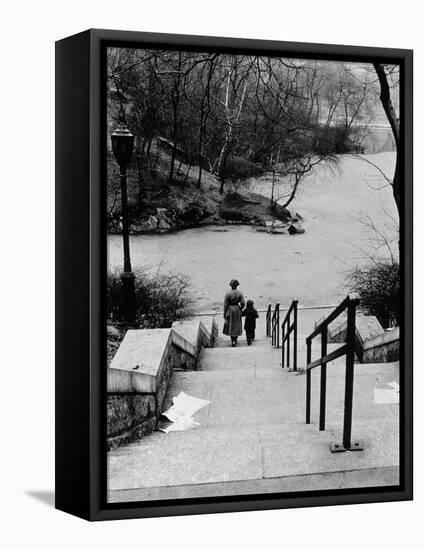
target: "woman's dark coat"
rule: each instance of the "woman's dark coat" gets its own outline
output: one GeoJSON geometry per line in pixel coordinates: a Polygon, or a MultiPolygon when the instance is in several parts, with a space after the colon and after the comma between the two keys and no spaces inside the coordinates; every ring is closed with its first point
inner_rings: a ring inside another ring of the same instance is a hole
{"type": "Polygon", "coordinates": [[[224,314],[225,322],[223,330],[223,334],[233,337],[240,336],[242,333],[242,324],[241,311],[245,304],[244,298],[241,292],[235,288],[226,293],[224,300],[224,314]]]}

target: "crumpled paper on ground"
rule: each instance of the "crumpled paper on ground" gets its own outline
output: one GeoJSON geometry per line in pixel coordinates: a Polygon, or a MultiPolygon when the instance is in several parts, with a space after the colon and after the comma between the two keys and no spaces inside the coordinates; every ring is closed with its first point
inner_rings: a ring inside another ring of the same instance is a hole
{"type": "Polygon", "coordinates": [[[193,428],[199,425],[201,425],[191,417],[199,410],[211,403],[207,400],[206,400],[190,396],[183,392],[180,392],[179,395],[173,398],[173,404],[167,411],[161,414],[172,422],[172,424],[164,428],[158,428],[163,432],[168,433],[172,431],[181,431],[193,428]]]}

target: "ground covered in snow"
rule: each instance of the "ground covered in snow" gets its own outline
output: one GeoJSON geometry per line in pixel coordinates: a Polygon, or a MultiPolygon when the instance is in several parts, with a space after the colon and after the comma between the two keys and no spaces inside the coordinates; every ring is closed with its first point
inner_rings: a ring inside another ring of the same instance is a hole
{"type": "MultiPolygon", "coordinates": [[[[299,299],[302,305],[335,304],[348,290],[344,286],[345,273],[351,266],[365,262],[372,245],[372,234],[365,222],[369,220],[390,239],[394,236],[397,213],[390,186],[376,168],[361,158],[341,157],[336,169],[321,165],[304,182],[289,210],[300,213],[304,220],[305,235],[275,235],[259,232],[253,226],[207,226],[172,233],[130,236],[132,267],[164,272],[174,271],[186,274],[191,278],[191,285],[196,311],[220,309],[230,278],[237,278],[246,297],[254,299],[258,307],[264,307],[271,302],[279,301],[287,306],[293,297],[299,299]]],[[[108,256],[109,270],[122,266],[122,235],[108,235],[108,256]]],[[[378,166],[388,177],[392,177],[395,160],[394,152],[362,156],[378,166]]],[[[270,181],[261,178],[253,182],[253,190],[270,197],[270,181]]],[[[279,194],[285,194],[282,187],[279,194]]]]}

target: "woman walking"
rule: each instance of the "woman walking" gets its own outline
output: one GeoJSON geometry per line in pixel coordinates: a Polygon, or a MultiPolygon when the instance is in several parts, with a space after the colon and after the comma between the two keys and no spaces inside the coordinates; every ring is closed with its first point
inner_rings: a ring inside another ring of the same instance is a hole
{"type": "Polygon", "coordinates": [[[231,288],[226,294],[224,300],[224,311],[223,313],[225,321],[223,330],[223,334],[230,336],[232,343],[232,347],[236,346],[238,336],[242,335],[242,323],[241,312],[245,304],[244,298],[242,294],[237,288],[239,284],[238,280],[232,279],[229,284],[231,288]]]}

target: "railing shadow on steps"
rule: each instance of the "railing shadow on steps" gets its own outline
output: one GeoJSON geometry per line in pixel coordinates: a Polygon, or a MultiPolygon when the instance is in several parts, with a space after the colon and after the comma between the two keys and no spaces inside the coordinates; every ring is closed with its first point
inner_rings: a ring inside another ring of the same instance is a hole
{"type": "Polygon", "coordinates": [[[297,336],[298,332],[297,330],[298,308],[298,300],[293,300],[281,325],[282,333],[282,360],[281,364],[282,368],[285,368],[285,358],[286,360],[286,365],[289,370],[290,367],[291,345],[291,334],[294,336],[292,337],[293,343],[293,371],[297,371],[297,336]]]}
{"type": "Polygon", "coordinates": [[[306,377],[306,423],[310,425],[311,399],[311,370],[319,366],[321,367],[320,378],[320,396],[319,431],[325,431],[327,363],[345,355],[346,359],[344,406],[343,435],[342,443],[331,444],[329,449],[333,452],[358,451],[364,449],[359,442],[352,443],[351,438],[354,373],[354,360],[357,349],[356,338],[356,310],[360,300],[358,295],[354,293],[349,295],[326,317],[321,321],[306,339],[307,354],[306,377]],[[347,309],[347,328],[346,343],[331,353],[327,354],[328,326],[347,309]],[[319,359],[312,361],[312,341],[317,335],[321,335],[321,350],[319,359]]]}

